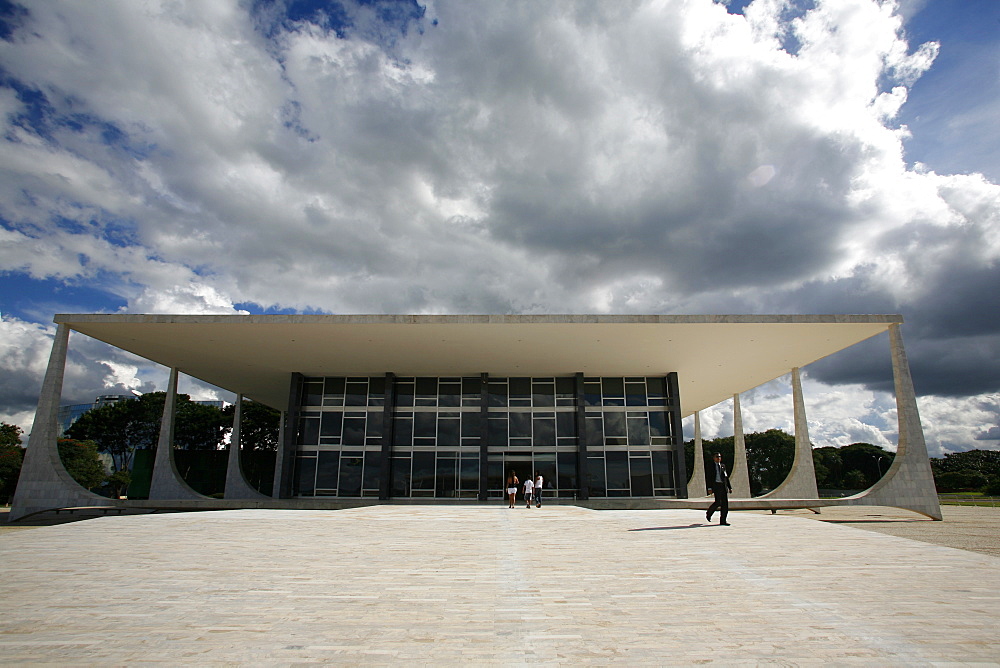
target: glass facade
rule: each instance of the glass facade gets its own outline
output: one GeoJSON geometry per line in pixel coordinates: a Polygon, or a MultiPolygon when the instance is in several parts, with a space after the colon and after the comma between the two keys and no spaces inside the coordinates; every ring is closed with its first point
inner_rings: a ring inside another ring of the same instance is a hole
{"type": "Polygon", "coordinates": [[[665,377],[481,377],[345,377],[303,378],[299,390],[294,494],[305,497],[322,496],[356,497],[385,495],[396,498],[501,498],[506,471],[514,470],[522,480],[538,472],[546,478],[545,495],[563,498],[675,496],[675,405],[665,377]]]}

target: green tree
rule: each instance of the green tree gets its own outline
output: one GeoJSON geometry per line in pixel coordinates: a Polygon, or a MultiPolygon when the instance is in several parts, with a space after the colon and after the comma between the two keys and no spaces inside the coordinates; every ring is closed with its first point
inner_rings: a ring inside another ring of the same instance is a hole
{"type": "MultiPolygon", "coordinates": [[[[165,399],[165,392],[146,393],[134,400],[123,401],[89,411],[80,417],[66,432],[67,437],[79,440],[91,440],[97,443],[100,452],[111,454],[115,470],[130,470],[133,453],[137,449],[154,448],[158,440],[165,399]]],[[[174,442],[176,446],[185,449],[218,449],[231,427],[231,418],[228,423],[221,410],[213,406],[198,404],[191,401],[189,395],[178,394],[177,401],[174,442]]]]}
{"type": "Polygon", "coordinates": [[[127,470],[118,470],[108,476],[105,483],[113,499],[124,495],[131,481],[131,473],[127,470]]]}
{"type": "Polygon", "coordinates": [[[862,490],[869,486],[866,477],[862,471],[855,469],[851,469],[843,477],[843,485],[846,489],[853,490],[862,490]]]}
{"type": "Polygon", "coordinates": [[[977,471],[967,470],[961,471],[948,471],[935,476],[935,483],[938,492],[952,492],[977,491],[987,485],[989,480],[986,476],[977,471]]]}
{"type": "Polygon", "coordinates": [[[104,466],[98,455],[98,445],[92,441],[79,441],[71,439],[58,439],[57,444],[60,458],[70,476],[86,489],[90,490],[103,484],[107,476],[104,466]]]}
{"type": "Polygon", "coordinates": [[[745,436],[751,491],[751,495],[758,495],[775,488],[786,479],[791,470],[795,454],[795,437],[779,429],[771,429],[764,432],[755,432],[745,436]]]}
{"type": "Polygon", "coordinates": [[[930,458],[931,466],[935,475],[948,472],[971,471],[977,472],[988,477],[1000,476],[1000,451],[986,450],[972,450],[964,452],[948,453],[942,458],[930,458]]]}
{"type": "Polygon", "coordinates": [[[819,488],[832,489],[843,489],[843,480],[844,466],[838,448],[831,445],[813,449],[814,468],[816,473],[817,484],[819,488]]]}
{"type": "Polygon", "coordinates": [[[888,470],[896,454],[873,444],[860,442],[841,447],[839,451],[843,466],[845,487],[849,489],[863,489],[875,484],[888,470]],[[847,484],[847,475],[852,471],[859,471],[863,477],[862,487],[847,484]]]}
{"type": "Polygon", "coordinates": [[[4,422],[0,422],[0,499],[4,503],[9,503],[15,492],[18,478],[23,463],[24,449],[21,445],[21,428],[4,422]]]}

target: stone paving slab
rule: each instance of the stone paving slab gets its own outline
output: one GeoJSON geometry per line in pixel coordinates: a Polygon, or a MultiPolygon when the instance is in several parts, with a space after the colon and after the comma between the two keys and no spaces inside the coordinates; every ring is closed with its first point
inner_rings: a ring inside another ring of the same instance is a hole
{"type": "Polygon", "coordinates": [[[427,665],[621,664],[634,665],[1000,665],[1000,558],[793,516],[742,513],[731,515],[732,527],[706,524],[700,512],[683,510],[595,511],[572,507],[378,506],[337,511],[247,510],[106,518],[1,534],[0,663],[96,665],[427,665]]]}

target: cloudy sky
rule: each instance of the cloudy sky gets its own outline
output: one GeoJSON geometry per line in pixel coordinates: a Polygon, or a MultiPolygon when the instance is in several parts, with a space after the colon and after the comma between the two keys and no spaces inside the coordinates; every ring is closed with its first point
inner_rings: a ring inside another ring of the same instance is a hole
{"type": "MultiPolygon", "coordinates": [[[[1000,59],[1000,4],[992,0],[870,0],[715,2],[708,0],[491,1],[177,0],[62,2],[0,3],[0,418],[29,430],[57,313],[899,313],[931,453],[1000,447],[1000,59]]],[[[895,448],[895,416],[885,335],[805,369],[811,435],[818,446],[863,440],[895,448]]],[[[73,337],[63,403],[91,402],[96,394],[163,388],[166,371],[77,335],[73,337]]],[[[787,377],[743,396],[747,431],[792,425],[787,377]]],[[[707,437],[732,433],[731,408],[725,403],[703,414],[707,437]]],[[[187,380],[181,390],[206,398],[218,391],[187,380]]]]}

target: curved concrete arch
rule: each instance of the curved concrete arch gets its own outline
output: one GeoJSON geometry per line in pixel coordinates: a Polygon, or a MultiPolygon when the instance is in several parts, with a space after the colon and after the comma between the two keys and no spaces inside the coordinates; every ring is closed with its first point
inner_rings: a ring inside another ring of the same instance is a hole
{"type": "Polygon", "coordinates": [[[734,425],[734,461],[732,470],[730,474],[730,480],[732,487],[731,498],[751,498],[749,478],[749,472],[739,394],[734,394],[733,399],[734,425]]]}
{"type": "Polygon", "coordinates": [[[68,348],[69,328],[64,324],[58,324],[37,407],[29,443],[25,451],[24,461],[10,512],[10,522],[42,511],[60,508],[82,506],[121,506],[120,502],[98,495],[83,488],[67,472],[59,456],[58,447],[59,428],[58,413],[68,348]]]}
{"type": "Polygon", "coordinates": [[[229,447],[224,498],[229,499],[267,499],[271,498],[257,491],[247,480],[243,471],[240,454],[241,448],[241,427],[243,394],[238,394],[235,401],[233,428],[229,447]]]}
{"type": "Polygon", "coordinates": [[[807,420],[803,397],[800,371],[797,367],[792,369],[791,375],[793,391],[795,452],[792,466],[786,479],[774,489],[758,498],[779,499],[783,498],[792,499],[818,498],[818,490],[815,473],[811,444],[809,440],[807,420]]]}
{"type": "Polygon", "coordinates": [[[178,376],[178,368],[171,368],[160,431],[155,457],[149,496],[149,500],[207,499],[211,498],[196,492],[184,481],[177,468],[174,456],[174,433],[176,414],[176,403],[178,376]]]}
{"type": "Polygon", "coordinates": [[[698,498],[707,496],[707,485],[705,473],[704,452],[700,416],[700,411],[694,413],[694,456],[692,477],[687,486],[687,492],[688,498],[698,498]]]}
{"type": "Polygon", "coordinates": [[[942,519],[939,501],[920,420],[910,371],[898,324],[891,324],[889,330],[899,432],[896,456],[888,471],[875,485],[859,494],[841,499],[841,505],[878,505],[891,506],[915,511],[937,520],[942,519]]]}

